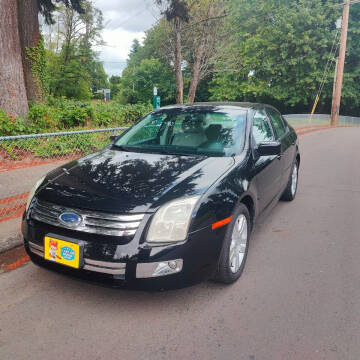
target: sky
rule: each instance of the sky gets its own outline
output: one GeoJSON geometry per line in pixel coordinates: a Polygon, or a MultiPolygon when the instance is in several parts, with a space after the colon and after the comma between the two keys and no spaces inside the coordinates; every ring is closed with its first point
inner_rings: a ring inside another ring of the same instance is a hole
{"type": "Polygon", "coordinates": [[[154,25],[159,17],[160,10],[155,5],[153,0],[94,0],[94,5],[103,12],[104,18],[104,23],[105,27],[102,34],[106,45],[95,49],[100,52],[100,59],[103,63],[106,72],[109,76],[114,75],[121,75],[122,70],[125,68],[126,62],[133,40],[137,39],[141,42],[143,39],[146,31],[154,25]]]}

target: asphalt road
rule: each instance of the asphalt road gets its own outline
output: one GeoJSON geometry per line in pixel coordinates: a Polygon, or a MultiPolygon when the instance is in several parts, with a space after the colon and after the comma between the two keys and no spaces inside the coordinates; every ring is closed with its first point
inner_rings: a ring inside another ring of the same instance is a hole
{"type": "Polygon", "coordinates": [[[259,224],[253,235],[246,268],[241,279],[233,286],[222,286],[208,282],[189,288],[170,292],[150,293],[108,289],[74,280],[29,264],[11,272],[0,275],[0,360],[65,358],[72,359],[208,359],[281,360],[360,359],[360,159],[360,128],[344,128],[314,133],[301,137],[302,163],[298,196],[293,203],[279,203],[268,217],[259,224]]]}

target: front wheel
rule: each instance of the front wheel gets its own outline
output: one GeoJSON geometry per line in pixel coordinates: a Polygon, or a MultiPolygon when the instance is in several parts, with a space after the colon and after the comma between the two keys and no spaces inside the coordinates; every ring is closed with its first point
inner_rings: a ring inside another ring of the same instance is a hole
{"type": "Polygon", "coordinates": [[[241,275],[245,266],[248,250],[251,227],[249,211],[244,204],[240,204],[235,211],[232,217],[232,220],[229,225],[226,233],[221,254],[220,255],[218,266],[213,280],[228,284],[235,282],[241,275]]]}
{"type": "Polygon", "coordinates": [[[292,169],[288,183],[284,192],[281,197],[281,200],[287,201],[291,201],[294,200],[297,192],[298,180],[298,164],[296,160],[295,162],[292,169]]]}

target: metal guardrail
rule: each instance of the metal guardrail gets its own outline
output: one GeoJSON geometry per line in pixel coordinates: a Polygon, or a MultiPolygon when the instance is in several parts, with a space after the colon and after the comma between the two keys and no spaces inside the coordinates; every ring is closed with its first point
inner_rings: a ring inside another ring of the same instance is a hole
{"type": "MultiPolygon", "coordinates": [[[[0,136],[0,179],[3,178],[3,182],[6,183],[6,175],[8,171],[34,167],[47,164],[47,169],[55,168],[63,163],[83,156],[107,146],[110,142],[110,135],[117,135],[128,128],[119,126],[118,128],[100,129],[77,131],[10,136],[0,136]]],[[[19,180],[7,186],[0,187],[0,223],[6,220],[21,216],[25,206],[29,189],[23,186],[20,176],[24,176],[29,180],[34,182],[40,177],[38,168],[34,168],[22,171],[19,175],[19,180]]]]}
{"type": "MultiPolygon", "coordinates": [[[[288,114],[284,115],[285,119],[292,125],[296,127],[304,126],[321,125],[326,125],[330,124],[331,118],[330,114],[314,114],[311,120],[310,118],[310,114],[288,114]]],[[[360,117],[343,116],[339,116],[339,125],[351,125],[360,126],[360,117]]]]}

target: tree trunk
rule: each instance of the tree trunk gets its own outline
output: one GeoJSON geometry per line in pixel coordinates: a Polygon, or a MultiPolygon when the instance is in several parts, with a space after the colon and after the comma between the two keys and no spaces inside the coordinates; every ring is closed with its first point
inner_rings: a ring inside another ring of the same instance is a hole
{"type": "Polygon", "coordinates": [[[0,108],[13,115],[25,116],[28,111],[28,107],[23,69],[21,53],[20,39],[18,27],[18,13],[17,0],[0,0],[0,108]]]}
{"type": "Polygon", "coordinates": [[[189,90],[188,99],[188,103],[193,103],[195,99],[197,87],[200,81],[200,72],[195,62],[194,64],[192,74],[192,78],[189,90]]]}
{"type": "Polygon", "coordinates": [[[189,90],[188,99],[189,104],[194,102],[196,93],[197,87],[201,79],[201,71],[200,66],[201,68],[201,62],[203,55],[203,43],[202,43],[199,48],[196,52],[195,59],[192,70],[192,78],[189,90]]]}
{"type": "Polygon", "coordinates": [[[175,21],[175,36],[176,40],[175,45],[175,63],[176,85],[176,103],[179,104],[183,104],[183,87],[182,64],[182,52],[181,29],[181,19],[177,16],[174,21],[175,21]]]}
{"type": "MultiPolygon", "coordinates": [[[[204,74],[203,74],[201,70],[201,66],[204,60],[204,55],[207,37],[209,33],[208,24],[206,20],[203,25],[201,35],[200,42],[199,46],[195,50],[194,62],[192,69],[192,78],[189,90],[188,99],[188,103],[193,103],[195,99],[197,87],[204,74]]],[[[207,13],[206,15],[208,20],[212,16],[212,1],[210,1],[208,5],[207,13]]]]}
{"type": "Polygon", "coordinates": [[[20,34],[21,51],[24,75],[27,97],[28,101],[43,101],[42,89],[39,88],[40,84],[37,85],[31,70],[31,63],[26,54],[26,47],[35,47],[38,45],[40,38],[38,15],[39,10],[38,7],[38,0],[18,0],[19,36],[20,34]]]}

